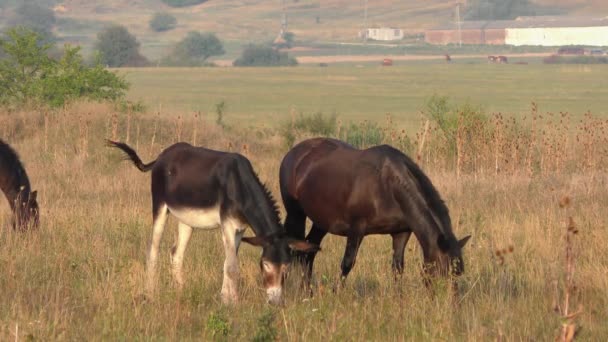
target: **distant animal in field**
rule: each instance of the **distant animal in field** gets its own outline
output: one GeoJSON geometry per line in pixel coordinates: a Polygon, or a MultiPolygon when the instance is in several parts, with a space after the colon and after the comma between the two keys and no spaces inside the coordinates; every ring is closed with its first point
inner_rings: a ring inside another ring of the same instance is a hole
{"type": "Polygon", "coordinates": [[[0,188],[5,195],[12,211],[12,216],[11,223],[14,230],[19,230],[24,231],[30,228],[37,228],[39,225],[39,206],[37,202],[37,191],[32,191],[29,179],[25,170],[16,152],[6,143],[0,139],[0,188]]]}
{"type": "Polygon", "coordinates": [[[146,292],[150,295],[154,293],[159,246],[169,212],[179,220],[177,244],[171,249],[171,260],[173,277],[180,289],[185,283],[182,269],[184,253],[194,228],[203,229],[221,228],[225,254],[223,282],[221,296],[224,303],[235,303],[238,299],[237,284],[239,272],[238,252],[241,241],[263,247],[260,266],[269,303],[277,304],[282,301],[283,284],[291,258],[292,250],[305,251],[316,251],[318,246],[287,237],[280,220],[276,203],[267,189],[259,180],[248,159],[240,154],[216,151],[183,143],[177,143],[167,148],[152,162],[144,164],[133,149],[124,143],[107,141],[108,145],[122,150],[138,169],[143,172],[152,171],[151,180],[153,223],[153,233],[147,261],[146,292]],[[249,226],[254,232],[256,237],[242,237],[249,226]]]}
{"type": "Polygon", "coordinates": [[[393,60],[388,58],[387,58],[383,59],[383,60],[381,65],[384,66],[392,66],[393,64],[393,60]]]}
{"type": "Polygon", "coordinates": [[[498,64],[508,63],[508,58],[505,56],[488,56],[487,58],[489,63],[500,63],[498,64]]]}
{"type": "Polygon", "coordinates": [[[445,60],[447,63],[451,63],[452,60],[450,55],[449,54],[445,54],[444,56],[445,60]]]}
{"type": "MultiPolygon", "coordinates": [[[[470,236],[457,240],[453,232],[448,209],[429,179],[409,157],[393,147],[385,145],[359,150],[341,141],[324,138],[316,138],[301,142],[290,150],[283,159],[280,168],[280,189],[287,214],[285,225],[287,233],[294,238],[303,240],[305,233],[305,221],[307,217],[314,223],[305,240],[310,243],[319,246],[327,233],[347,237],[346,248],[341,265],[341,279],[345,280],[354,265],[360,244],[365,236],[372,234],[391,234],[393,250],[392,267],[396,278],[403,273],[405,247],[413,232],[422,248],[425,272],[430,276],[460,275],[465,271],[461,251],[470,236]]],[[[305,284],[310,284],[316,251],[299,255],[305,270],[305,284]]],[[[425,284],[430,284],[429,277],[425,277],[425,284]]]]}

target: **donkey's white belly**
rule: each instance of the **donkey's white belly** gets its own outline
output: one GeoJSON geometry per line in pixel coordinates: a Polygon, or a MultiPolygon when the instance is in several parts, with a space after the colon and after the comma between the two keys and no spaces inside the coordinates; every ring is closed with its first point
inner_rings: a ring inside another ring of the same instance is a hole
{"type": "Polygon", "coordinates": [[[221,223],[219,206],[204,209],[198,208],[183,208],[177,209],[173,208],[169,208],[169,211],[181,222],[193,228],[204,229],[210,229],[219,228],[221,223]]]}

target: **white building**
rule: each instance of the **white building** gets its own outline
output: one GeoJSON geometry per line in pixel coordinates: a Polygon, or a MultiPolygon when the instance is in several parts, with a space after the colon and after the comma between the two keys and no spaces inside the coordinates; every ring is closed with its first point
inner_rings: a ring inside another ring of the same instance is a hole
{"type": "Polygon", "coordinates": [[[373,40],[384,41],[402,40],[404,36],[404,33],[402,29],[397,28],[383,27],[378,28],[368,28],[364,30],[361,34],[362,38],[365,38],[373,40]]]}
{"type": "Polygon", "coordinates": [[[532,18],[524,17],[513,21],[512,24],[506,27],[505,44],[518,46],[525,45],[555,46],[574,45],[601,46],[608,46],[608,17],[596,18],[579,18],[557,17],[548,17],[532,18]]]}

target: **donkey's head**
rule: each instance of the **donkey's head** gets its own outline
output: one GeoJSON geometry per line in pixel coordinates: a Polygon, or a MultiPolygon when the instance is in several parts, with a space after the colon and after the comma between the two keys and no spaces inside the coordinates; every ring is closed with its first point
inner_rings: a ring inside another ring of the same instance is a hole
{"type": "Polygon", "coordinates": [[[37,191],[33,191],[29,193],[22,191],[16,200],[15,211],[15,218],[14,227],[21,230],[25,230],[29,227],[34,228],[38,228],[39,224],[39,207],[37,201],[37,191]]]}
{"type": "Polygon", "coordinates": [[[464,263],[462,257],[462,249],[467,243],[471,236],[469,235],[459,240],[453,237],[449,238],[442,234],[437,238],[436,245],[431,250],[425,261],[431,266],[424,269],[430,275],[440,275],[445,276],[449,275],[454,276],[458,276],[464,273],[464,263]]]}
{"type": "Polygon", "coordinates": [[[282,290],[287,273],[292,257],[292,251],[307,252],[311,252],[319,250],[319,246],[303,241],[280,235],[262,237],[244,237],[241,241],[263,248],[262,256],[260,262],[260,266],[263,278],[263,282],[268,298],[268,302],[272,304],[280,304],[282,301],[282,290]]]}

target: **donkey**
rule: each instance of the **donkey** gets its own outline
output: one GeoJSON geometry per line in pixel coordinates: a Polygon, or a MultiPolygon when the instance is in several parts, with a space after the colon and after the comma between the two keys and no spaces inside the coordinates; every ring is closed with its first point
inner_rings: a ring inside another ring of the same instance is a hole
{"type": "MultiPolygon", "coordinates": [[[[424,270],[429,275],[459,275],[465,271],[461,251],[470,235],[458,241],[454,235],[447,207],[428,178],[411,159],[395,148],[385,145],[359,150],[341,141],[324,138],[304,140],[286,154],[280,166],[280,188],[287,215],[284,227],[289,235],[297,239],[304,239],[306,216],[314,223],[306,238],[307,242],[319,245],[327,233],[347,237],[346,248],[341,266],[341,277],[343,282],[354,265],[359,247],[364,237],[370,234],[391,234],[393,241],[393,259],[392,266],[396,279],[403,271],[404,248],[413,232],[421,246],[424,258],[424,270]]],[[[304,266],[305,284],[309,288],[316,251],[299,256],[304,266]]],[[[425,283],[429,286],[429,277],[425,277],[425,283]]]]}
{"type": "Polygon", "coordinates": [[[11,221],[13,229],[24,231],[31,227],[35,229],[39,226],[39,207],[37,201],[37,191],[31,191],[31,188],[28,176],[16,152],[6,143],[0,139],[0,188],[5,195],[8,201],[13,214],[11,221]]]}
{"type": "Polygon", "coordinates": [[[318,250],[317,246],[287,237],[280,220],[277,206],[269,191],[259,180],[248,159],[240,154],[216,151],[183,143],[177,143],[167,148],[152,162],[144,164],[134,150],[126,144],[107,140],[108,145],[122,150],[138,169],[143,172],[152,171],[152,195],[153,233],[147,261],[146,291],[149,296],[154,292],[159,244],[169,212],[179,220],[177,244],[171,249],[172,274],[179,288],[183,287],[184,281],[182,268],[184,253],[194,228],[205,229],[221,228],[225,253],[224,272],[221,298],[225,304],[238,302],[237,283],[239,271],[237,252],[241,241],[263,248],[260,265],[269,304],[278,304],[282,302],[282,290],[288,267],[291,262],[292,251],[310,252],[318,250]],[[254,231],[256,237],[242,237],[248,226],[254,231]]]}

